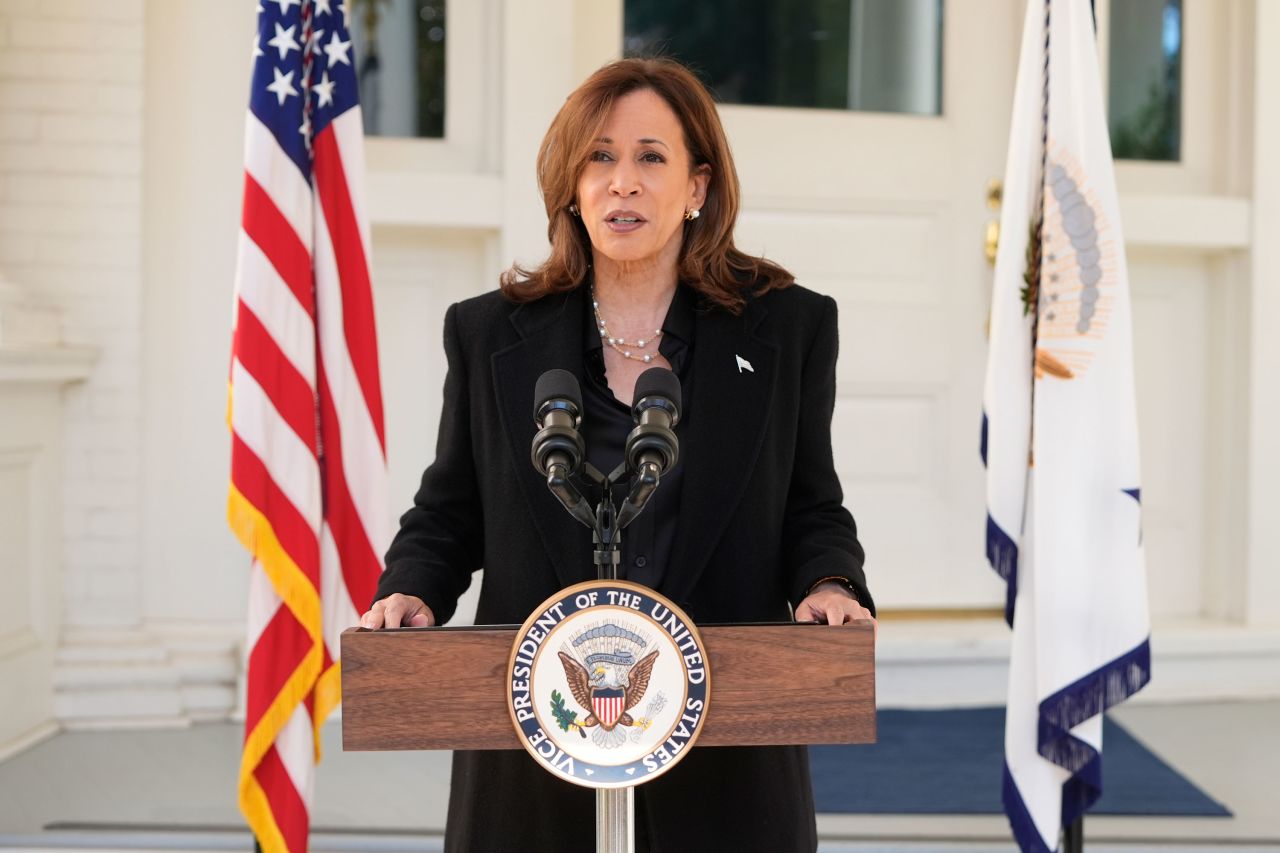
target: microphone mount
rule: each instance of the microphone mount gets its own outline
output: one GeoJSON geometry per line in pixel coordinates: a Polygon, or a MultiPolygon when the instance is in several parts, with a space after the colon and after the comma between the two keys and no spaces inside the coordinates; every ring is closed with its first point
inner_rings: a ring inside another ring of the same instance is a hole
{"type": "Polygon", "coordinates": [[[637,425],[628,436],[622,463],[606,476],[585,459],[585,444],[579,431],[582,409],[579,383],[572,373],[561,370],[548,371],[539,378],[535,391],[535,422],[540,429],[532,441],[531,460],[536,470],[545,476],[548,488],[574,519],[593,530],[593,559],[600,579],[617,579],[619,575],[621,532],[640,514],[659,485],[662,475],[677,463],[679,443],[672,428],[679,422],[680,381],[665,368],[650,368],[637,379],[633,414],[637,425]],[[572,478],[580,476],[601,490],[603,496],[593,511],[572,478]],[[616,486],[629,476],[633,481],[620,507],[615,506],[613,495],[616,486]]]}

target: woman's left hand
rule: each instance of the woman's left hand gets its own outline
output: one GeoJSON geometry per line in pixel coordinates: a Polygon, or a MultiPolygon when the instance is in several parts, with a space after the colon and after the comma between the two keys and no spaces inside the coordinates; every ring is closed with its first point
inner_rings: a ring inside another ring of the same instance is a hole
{"type": "Polygon", "coordinates": [[[796,622],[821,621],[831,625],[838,626],[857,620],[868,619],[872,621],[874,627],[878,628],[876,621],[868,609],[862,606],[846,587],[836,582],[827,582],[818,585],[799,605],[795,612],[796,622]]]}

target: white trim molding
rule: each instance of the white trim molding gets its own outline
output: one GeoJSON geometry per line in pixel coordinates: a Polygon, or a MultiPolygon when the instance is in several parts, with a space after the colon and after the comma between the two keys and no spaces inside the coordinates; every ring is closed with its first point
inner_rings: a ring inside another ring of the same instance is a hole
{"type": "Polygon", "coordinates": [[[56,657],[54,677],[54,713],[60,724],[67,729],[154,727],[182,727],[194,722],[231,719],[237,701],[237,679],[242,666],[243,625],[180,625],[150,624],[134,629],[78,629],[66,631],[56,657]]]}

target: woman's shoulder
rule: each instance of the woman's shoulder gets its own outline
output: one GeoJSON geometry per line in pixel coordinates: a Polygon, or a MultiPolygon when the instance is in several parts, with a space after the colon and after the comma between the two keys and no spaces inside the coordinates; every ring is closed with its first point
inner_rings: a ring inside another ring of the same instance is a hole
{"type": "Polygon", "coordinates": [[[837,304],[832,297],[797,284],[788,287],[770,290],[759,294],[748,302],[749,325],[757,336],[775,346],[780,356],[780,364],[790,364],[796,369],[808,369],[808,365],[817,365],[819,370],[834,363],[838,350],[837,304]]]}
{"type": "Polygon", "coordinates": [[[830,312],[834,312],[836,308],[835,300],[831,297],[798,284],[792,284],[786,287],[773,289],[753,294],[748,300],[748,305],[757,310],[761,310],[768,316],[773,316],[791,322],[820,322],[830,312]]]}
{"type": "Polygon", "coordinates": [[[509,345],[547,326],[561,321],[565,311],[570,309],[573,292],[555,293],[527,302],[517,302],[510,299],[500,290],[496,289],[455,303],[450,308],[446,325],[464,341],[468,350],[489,351],[509,345]]]}
{"type": "Polygon", "coordinates": [[[518,306],[505,297],[500,289],[495,289],[457,302],[452,307],[460,324],[485,323],[508,317],[518,306]]]}
{"type": "Polygon", "coordinates": [[[457,311],[459,320],[490,321],[502,318],[508,318],[516,314],[531,314],[537,317],[547,314],[555,314],[564,309],[574,291],[556,292],[528,301],[517,301],[510,298],[500,289],[496,289],[462,300],[454,304],[453,308],[457,311]]]}

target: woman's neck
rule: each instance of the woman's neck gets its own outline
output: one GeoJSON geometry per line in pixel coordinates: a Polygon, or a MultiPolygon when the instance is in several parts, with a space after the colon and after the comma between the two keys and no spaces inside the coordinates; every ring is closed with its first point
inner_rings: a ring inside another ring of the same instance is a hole
{"type": "Polygon", "coordinates": [[[642,328],[647,329],[660,327],[676,290],[678,279],[675,266],[670,264],[650,264],[640,265],[620,264],[597,254],[593,261],[595,298],[601,313],[612,328],[615,324],[619,333],[624,329],[642,328]]]}

